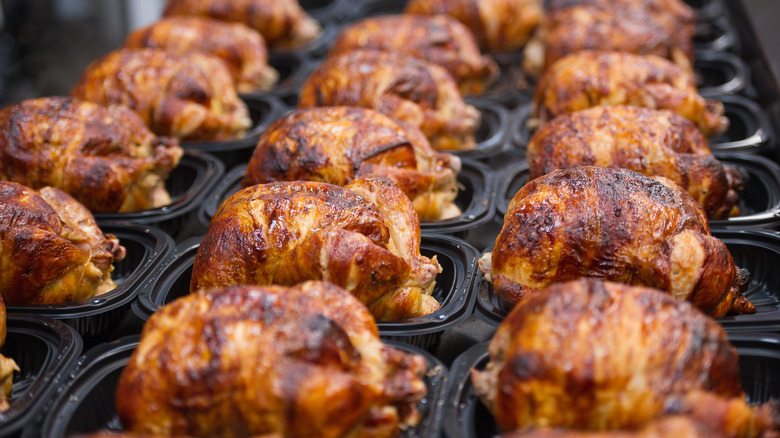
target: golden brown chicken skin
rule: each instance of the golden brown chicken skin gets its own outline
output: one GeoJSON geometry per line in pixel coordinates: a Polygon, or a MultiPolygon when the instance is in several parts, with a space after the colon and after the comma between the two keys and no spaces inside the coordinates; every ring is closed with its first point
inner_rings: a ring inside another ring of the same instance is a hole
{"type": "Polygon", "coordinates": [[[179,53],[198,51],[219,57],[227,66],[235,83],[236,90],[240,93],[247,93],[270,90],[280,76],[275,69],[268,65],[268,53],[264,39],[258,32],[240,23],[230,23],[203,17],[182,17],[164,18],[148,26],[135,30],[125,39],[124,48],[156,48],[179,53]]]}
{"type": "Polygon", "coordinates": [[[520,429],[500,435],[500,438],[663,438],[674,437],[697,438],[727,438],[727,436],[710,428],[705,421],[696,421],[688,417],[677,415],[673,415],[648,422],[646,425],[636,430],[584,431],[580,430],[556,428],[557,429],[547,428],[520,429]]]}
{"type": "Polygon", "coordinates": [[[70,196],[56,188],[46,187],[37,192],[20,184],[0,180],[0,272],[4,272],[0,280],[0,294],[7,305],[51,304],[69,302],[89,298],[114,289],[116,285],[111,278],[112,264],[124,258],[125,250],[113,235],[104,235],[87,209],[70,196]]]}
{"type": "Polygon", "coordinates": [[[121,213],[155,208],[170,204],[171,198],[165,187],[165,180],[181,158],[183,151],[174,139],[154,136],[145,125],[142,119],[129,108],[119,105],[108,107],[69,97],[46,97],[23,101],[0,110],[0,179],[17,182],[35,189],[50,186],[64,190],[95,213],[121,213]]]}
{"type": "Polygon", "coordinates": [[[661,289],[680,299],[689,301],[704,312],[719,318],[729,313],[753,313],[757,309],[742,295],[748,276],[736,267],[731,255],[723,242],[711,236],[706,214],[690,195],[670,180],[660,177],[650,178],[627,169],[584,166],[576,168],[557,170],[531,181],[518,191],[509,204],[502,229],[492,251],[482,256],[480,268],[492,282],[498,296],[510,305],[526,299],[551,284],[583,277],[589,277],[661,289]]]}
{"type": "Polygon", "coordinates": [[[625,104],[660,109],[669,109],[692,121],[708,137],[721,133],[727,129],[728,123],[722,103],[718,101],[705,99],[699,95],[692,74],[663,58],[652,55],[640,55],[616,52],[582,50],[561,58],[546,70],[539,82],[534,98],[534,115],[541,123],[562,114],[598,105],[610,105],[625,104]]]}
{"type": "Polygon", "coordinates": [[[363,304],[339,287],[323,282],[306,282],[292,287],[270,286],[229,287],[204,291],[181,298],[159,309],[144,326],[140,342],[122,373],[116,391],[116,406],[123,425],[132,432],[163,435],[240,437],[274,433],[287,437],[394,437],[403,428],[414,426],[419,420],[417,404],[427,392],[422,378],[427,368],[425,358],[383,345],[372,317],[363,304]]]}
{"type": "Polygon", "coordinates": [[[439,308],[439,303],[430,295],[441,268],[435,258],[430,259],[420,254],[420,233],[419,222],[411,202],[395,183],[386,177],[373,176],[355,179],[344,187],[318,182],[297,181],[269,183],[246,187],[223,202],[213,217],[207,234],[199,247],[193,268],[190,287],[193,292],[201,289],[240,284],[268,284],[291,285],[307,280],[328,281],[345,288],[366,305],[377,320],[396,320],[429,314],[439,308]]]}
{"type": "Polygon", "coordinates": [[[474,34],[481,48],[489,51],[500,52],[516,50],[522,47],[544,16],[544,11],[541,0],[410,0],[406,6],[404,12],[414,14],[434,15],[443,14],[452,16],[466,25],[474,34]]]}
{"type": "MultiPolygon", "coordinates": [[[[17,372],[21,370],[12,358],[4,356],[0,353],[0,412],[6,411],[11,406],[11,395],[13,380],[13,374],[15,370],[17,372]]],[[[7,320],[6,309],[4,301],[0,294],[0,348],[5,344],[7,329],[7,320]]]]}
{"type": "Polygon", "coordinates": [[[163,15],[167,16],[202,16],[209,17],[223,21],[243,23],[261,33],[270,48],[277,49],[290,49],[302,47],[321,35],[321,28],[319,23],[311,17],[302,9],[297,0],[168,0],[163,15]]]}
{"type": "Polygon", "coordinates": [[[764,432],[777,430],[780,418],[777,404],[769,403],[761,407],[749,406],[742,389],[736,352],[719,324],[690,305],[655,289],[589,279],[582,279],[553,285],[518,305],[499,326],[488,347],[490,359],[483,371],[471,371],[475,391],[489,409],[500,428],[507,431],[539,426],[591,431],[641,428],[664,416],[677,415],[691,418],[726,436],[741,437],[758,437],[764,432]]]}
{"type": "Polygon", "coordinates": [[[588,165],[627,168],[648,176],[663,176],[673,181],[687,191],[704,209],[709,219],[715,219],[733,216],[739,213],[737,189],[741,189],[747,177],[740,170],[723,164],[712,155],[706,140],[696,126],[684,118],[668,110],[656,110],[632,106],[619,105],[615,106],[598,106],[562,115],[548,122],[535,132],[528,145],[526,156],[529,167],[529,179],[533,179],[557,169],[588,165]]]}
{"type": "Polygon", "coordinates": [[[244,187],[267,182],[302,180],[319,181],[342,186],[363,175],[384,175],[395,181],[412,201],[419,218],[423,221],[454,217],[462,213],[454,203],[457,193],[457,174],[460,169],[460,159],[456,156],[435,151],[420,130],[410,125],[395,121],[371,109],[341,106],[299,109],[278,120],[261,135],[242,181],[244,187]]]}
{"type": "Polygon", "coordinates": [[[464,94],[478,94],[486,91],[498,77],[499,69],[491,57],[482,55],[472,33],[467,27],[451,16],[445,15],[428,16],[411,14],[400,14],[366,18],[344,28],[330,47],[329,56],[360,48],[366,48],[391,51],[400,51],[442,66],[451,74],[458,84],[460,92],[464,94]]]}
{"type": "Polygon", "coordinates": [[[242,136],[251,125],[248,109],[245,104],[238,96],[228,69],[222,61],[215,57],[197,52],[175,53],[159,49],[120,49],[111,52],[88,66],[71,92],[72,96],[104,105],[121,104],[128,106],[141,116],[149,128],[157,134],[171,136],[184,140],[224,140],[242,136]]]}
{"type": "Polygon", "coordinates": [[[392,118],[406,122],[418,127],[425,133],[434,148],[440,150],[467,150],[476,147],[474,135],[480,124],[481,114],[476,108],[464,102],[452,77],[444,68],[404,53],[365,49],[357,49],[326,59],[307,79],[300,89],[298,107],[303,108],[317,106],[335,106],[342,105],[368,107],[392,118]]]}

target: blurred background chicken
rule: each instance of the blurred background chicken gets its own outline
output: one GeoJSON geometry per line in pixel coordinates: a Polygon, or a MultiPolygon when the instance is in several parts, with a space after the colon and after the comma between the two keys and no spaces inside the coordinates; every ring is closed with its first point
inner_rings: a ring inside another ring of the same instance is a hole
{"type": "Polygon", "coordinates": [[[729,437],[758,437],[767,432],[777,432],[780,425],[780,410],[775,402],[754,408],[747,403],[740,379],[737,354],[720,325],[691,306],[655,289],[589,279],[555,284],[520,303],[499,326],[488,347],[490,359],[484,370],[471,371],[475,391],[489,409],[500,428],[506,431],[539,426],[587,431],[636,430],[666,416],[685,416],[729,437]]]}
{"type": "Polygon", "coordinates": [[[35,189],[51,186],[64,190],[95,213],[129,212],[161,207],[171,203],[171,198],[165,187],[165,179],[178,163],[183,151],[174,139],[154,136],[138,115],[128,108],[121,105],[106,107],[69,97],[45,97],[23,101],[0,110],[0,179],[21,183],[35,189]]]}
{"type": "MultiPolygon", "coordinates": [[[[13,382],[13,375],[14,371],[20,371],[19,367],[13,359],[0,354],[0,413],[6,410],[10,407],[11,401],[11,394],[13,382]]],[[[6,306],[0,294],[0,349],[5,344],[7,329],[6,306]]]]}
{"type": "Polygon", "coordinates": [[[742,294],[748,281],[747,274],[735,266],[731,255],[723,242],[711,236],[706,214],[690,195],[668,179],[647,177],[630,170],[588,166],[557,170],[531,181],[518,191],[509,203],[503,226],[492,251],[485,254],[480,262],[480,268],[492,282],[497,294],[509,307],[534,295],[541,289],[554,283],[585,277],[589,277],[661,289],[682,300],[688,300],[704,312],[716,317],[732,314],[752,313],[757,310],[742,294]]]}
{"type": "Polygon", "coordinates": [[[459,215],[461,211],[453,202],[457,195],[457,174],[460,169],[460,158],[433,150],[422,132],[411,125],[393,120],[369,108],[343,107],[319,107],[299,109],[278,120],[261,135],[242,182],[244,187],[274,181],[310,180],[343,186],[362,175],[384,175],[395,181],[408,196],[422,221],[449,218],[459,215]]]}
{"type": "Polygon", "coordinates": [[[687,191],[704,209],[709,219],[715,219],[733,216],[739,213],[737,190],[742,188],[748,176],[738,169],[724,165],[712,155],[706,140],[696,126],[681,116],[667,110],[658,110],[632,106],[619,105],[615,106],[598,106],[561,115],[541,126],[533,135],[527,148],[526,156],[529,167],[529,179],[533,179],[557,169],[588,165],[627,168],[648,176],[663,176],[673,181],[687,191]]]}
{"type": "Polygon", "coordinates": [[[440,306],[431,293],[441,268],[435,258],[430,259],[420,254],[420,233],[419,220],[410,201],[399,187],[388,178],[372,176],[355,179],[344,187],[318,182],[293,181],[262,184],[245,188],[223,202],[212,219],[207,234],[200,245],[194,262],[190,286],[191,291],[222,286],[246,284],[262,285],[267,284],[292,285],[307,280],[323,280],[344,287],[366,305],[377,320],[396,320],[429,314],[440,306]]]}
{"type": "Polygon", "coordinates": [[[300,87],[298,107],[346,105],[368,107],[395,119],[404,121],[420,128],[425,134],[434,148],[440,150],[462,150],[473,149],[476,145],[474,135],[480,124],[481,114],[476,108],[465,103],[452,76],[442,67],[401,52],[391,52],[368,49],[357,49],[325,59],[300,87]]]}
{"type": "Polygon", "coordinates": [[[179,299],[158,310],[144,326],[140,342],[122,373],[116,389],[116,407],[124,428],[135,433],[168,436],[206,436],[239,437],[272,434],[287,437],[393,437],[402,429],[416,425],[419,420],[417,404],[427,393],[422,378],[428,367],[424,358],[383,345],[372,316],[358,300],[339,287],[324,282],[306,282],[292,287],[264,286],[222,288],[199,292],[179,299]]]}
{"type": "Polygon", "coordinates": [[[53,304],[85,299],[113,290],[117,286],[111,278],[113,263],[124,259],[125,251],[113,234],[104,235],[88,210],[74,199],[59,189],[46,187],[37,192],[20,184],[0,180],[0,264],[3,274],[0,278],[0,294],[7,305],[53,304]]]}
{"type": "Polygon", "coordinates": [[[238,96],[228,69],[218,58],[198,52],[175,53],[159,49],[120,49],[111,52],[89,65],[71,92],[72,96],[104,105],[123,104],[128,106],[141,116],[149,128],[156,134],[176,137],[183,140],[224,140],[242,136],[252,124],[246,105],[238,96]]]}
{"type": "Polygon", "coordinates": [[[150,25],[133,31],[125,40],[124,48],[157,48],[180,53],[198,51],[216,56],[224,61],[230,72],[239,93],[249,93],[270,90],[278,79],[279,73],[272,67],[268,65],[268,53],[264,39],[258,32],[240,23],[229,23],[204,17],[170,17],[158,21],[150,25]]]}

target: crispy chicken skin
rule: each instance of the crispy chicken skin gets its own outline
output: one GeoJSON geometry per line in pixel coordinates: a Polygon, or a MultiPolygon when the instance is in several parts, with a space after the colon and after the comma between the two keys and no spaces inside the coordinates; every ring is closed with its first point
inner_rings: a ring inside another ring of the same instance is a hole
{"type": "Polygon", "coordinates": [[[480,268],[492,281],[498,296],[510,305],[526,299],[550,284],[585,277],[589,277],[661,289],[680,299],[689,301],[704,312],[719,318],[729,313],[753,313],[757,309],[741,294],[746,286],[748,274],[736,267],[731,255],[723,242],[711,236],[705,213],[690,195],[670,180],[660,177],[650,178],[627,169],[585,166],[576,168],[557,170],[531,181],[518,191],[510,202],[494,250],[483,255],[480,268]]]}
{"type": "Polygon", "coordinates": [[[427,368],[424,358],[383,345],[372,317],[363,304],[339,287],[323,282],[305,282],[292,287],[270,286],[239,286],[202,291],[176,300],[157,311],[144,326],[140,342],[120,376],[116,391],[116,406],[123,425],[132,432],[163,435],[240,437],[274,433],[287,437],[394,437],[401,427],[414,426],[420,420],[416,404],[425,396],[426,388],[422,378],[427,368]]]}
{"type": "Polygon", "coordinates": [[[225,140],[242,136],[251,124],[248,109],[238,96],[228,69],[218,58],[198,52],[175,53],[160,49],[120,49],[111,52],[88,66],[71,93],[75,97],[104,105],[123,104],[128,106],[141,116],[155,134],[171,136],[184,140],[225,140]]]}
{"type": "Polygon", "coordinates": [[[446,15],[429,16],[409,14],[400,14],[366,18],[344,28],[330,47],[329,56],[360,48],[366,48],[391,51],[401,51],[444,67],[455,79],[462,94],[478,94],[487,90],[498,77],[499,69],[491,57],[482,55],[471,31],[464,25],[453,17],[446,15]]]}
{"type": "Polygon", "coordinates": [[[342,186],[363,175],[381,175],[389,177],[398,184],[411,200],[421,221],[447,218],[459,215],[461,211],[454,203],[457,193],[457,174],[460,169],[460,159],[456,156],[435,151],[420,130],[408,124],[396,121],[368,108],[342,107],[319,107],[299,109],[278,120],[262,134],[243,178],[243,187],[267,182],[302,180],[319,181],[342,186]]]}
{"type": "Polygon", "coordinates": [[[534,133],[528,145],[526,156],[530,171],[528,179],[533,179],[557,169],[588,165],[627,168],[648,176],[663,176],[673,181],[687,191],[704,209],[710,219],[718,219],[739,214],[737,189],[742,188],[747,177],[738,169],[723,165],[711,152],[706,140],[696,126],[681,116],[667,110],[657,110],[632,106],[618,105],[614,106],[599,106],[561,115],[545,124],[534,133]]]}
{"type": "Polygon", "coordinates": [[[298,107],[349,105],[371,108],[392,118],[406,122],[418,127],[425,133],[434,148],[440,150],[463,150],[472,149],[476,146],[474,135],[480,124],[481,114],[476,108],[464,102],[452,77],[444,68],[404,53],[365,49],[357,49],[327,59],[315,69],[302,86],[299,95],[298,107]]]}
{"type": "Polygon", "coordinates": [[[216,56],[224,61],[230,72],[239,93],[247,93],[270,90],[280,76],[275,69],[268,65],[268,53],[264,39],[260,33],[240,23],[230,23],[204,17],[182,17],[166,17],[146,27],[135,30],[125,39],[124,48],[156,48],[181,53],[197,51],[216,56]]]}
{"type": "Polygon", "coordinates": [[[518,305],[499,326],[488,347],[490,360],[483,371],[473,370],[471,376],[475,391],[492,413],[499,427],[506,431],[540,426],[588,431],[638,429],[665,416],[680,415],[701,422],[718,433],[733,437],[757,437],[768,431],[776,431],[780,423],[780,410],[775,402],[752,408],[747,402],[741,385],[737,354],[720,325],[690,305],[655,289],[589,279],[582,279],[551,286],[518,305]]]}
{"type": "Polygon", "coordinates": [[[64,192],[56,188],[46,187],[37,192],[18,183],[0,181],[0,271],[3,275],[0,279],[0,294],[7,305],[54,304],[86,299],[114,289],[117,285],[111,280],[112,263],[124,259],[125,251],[113,234],[104,235],[97,225],[92,215],[86,208],[64,192]]]}
{"type": "Polygon", "coordinates": [[[522,47],[544,16],[544,11],[541,0],[410,0],[405,8],[405,13],[431,15],[444,14],[452,16],[466,25],[474,34],[481,48],[488,51],[499,52],[516,50],[522,47]]]}
{"type": "MultiPolygon", "coordinates": [[[[8,358],[0,354],[0,412],[4,412],[10,407],[11,399],[11,394],[13,379],[13,371],[20,371],[19,367],[12,358],[8,358]]],[[[7,328],[6,322],[7,320],[5,303],[0,295],[0,349],[5,343],[7,328]]]]}
{"type": "Polygon", "coordinates": [[[128,108],[120,105],[106,107],[69,97],[44,97],[23,101],[0,110],[0,179],[17,182],[35,189],[51,186],[64,190],[93,212],[98,213],[128,212],[155,208],[170,204],[172,200],[165,187],[165,180],[184,153],[175,139],[153,135],[138,115],[128,108]]]}
{"type": "Polygon", "coordinates": [[[241,284],[268,284],[291,285],[307,280],[328,281],[345,288],[366,305],[377,320],[396,320],[429,314],[439,308],[439,303],[430,295],[441,268],[435,258],[430,259],[420,254],[420,231],[418,218],[409,199],[391,179],[379,176],[357,178],[344,187],[318,182],[295,181],[262,184],[244,188],[223,202],[214,216],[195,258],[190,285],[191,291],[208,288],[241,284]]]}
{"type": "Polygon", "coordinates": [[[319,23],[311,17],[302,9],[297,0],[168,0],[163,16],[205,16],[223,21],[243,23],[261,33],[270,48],[275,49],[292,49],[301,47],[319,37],[321,33],[321,28],[319,23]]]}
{"type": "Polygon", "coordinates": [[[705,136],[714,136],[726,130],[728,123],[722,103],[715,100],[707,100],[699,95],[692,74],[667,60],[654,55],[640,55],[616,52],[582,50],[561,58],[545,71],[538,84],[534,98],[534,116],[538,121],[543,122],[562,114],[598,105],[609,105],[626,104],[661,109],[669,109],[690,120],[699,127],[705,136]]]}
{"type": "Polygon", "coordinates": [[[696,438],[728,438],[722,433],[716,432],[708,426],[706,421],[696,421],[688,417],[677,415],[661,418],[657,420],[653,420],[637,430],[587,431],[574,430],[557,428],[557,429],[546,428],[520,429],[500,435],[500,438],[664,438],[673,437],[696,438]]]}

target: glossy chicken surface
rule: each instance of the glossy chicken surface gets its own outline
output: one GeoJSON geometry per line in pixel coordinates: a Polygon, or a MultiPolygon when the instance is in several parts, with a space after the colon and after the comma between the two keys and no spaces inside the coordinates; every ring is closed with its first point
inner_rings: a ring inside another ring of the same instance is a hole
{"type": "Polygon", "coordinates": [[[697,421],[685,416],[676,415],[653,420],[637,430],[586,431],[567,429],[536,428],[532,429],[517,430],[500,435],[500,438],[661,438],[674,437],[697,438],[727,438],[725,434],[714,431],[703,421],[697,421]]]}
{"type": "Polygon", "coordinates": [[[741,384],[737,354],[720,325],[687,303],[654,289],[588,279],[555,284],[518,305],[499,326],[488,347],[490,359],[484,370],[471,372],[475,391],[492,413],[498,426],[506,431],[538,426],[586,431],[634,430],[666,416],[685,416],[727,436],[755,437],[779,427],[778,405],[773,403],[754,408],[747,403],[741,384]]]}
{"type": "Polygon", "coordinates": [[[306,13],[301,7],[297,0],[168,0],[163,15],[168,16],[205,16],[223,21],[243,23],[261,33],[270,48],[277,49],[291,49],[303,46],[320,36],[321,32],[320,24],[306,13]]]}
{"type": "MultiPolygon", "coordinates": [[[[10,407],[12,386],[13,382],[13,371],[20,371],[19,367],[13,359],[4,356],[0,353],[0,412],[6,411],[10,407]]],[[[5,344],[7,329],[7,318],[4,300],[0,297],[0,349],[5,344]]]]}
{"type": "Polygon", "coordinates": [[[141,116],[149,128],[157,134],[171,136],[184,140],[225,140],[242,136],[251,125],[248,109],[245,104],[238,96],[228,69],[222,61],[209,55],[193,52],[179,54],[159,49],[122,49],[113,51],[89,65],[71,92],[72,96],[104,105],[121,104],[128,106],[141,116]]]}
{"type": "Polygon", "coordinates": [[[712,155],[707,142],[695,125],[671,111],[619,105],[614,106],[599,106],[562,115],[545,124],[533,134],[528,146],[526,156],[529,167],[529,179],[533,179],[557,169],[588,165],[627,168],[648,176],[663,176],[673,181],[687,191],[704,209],[709,219],[722,218],[739,214],[737,189],[742,188],[747,177],[742,170],[724,165],[712,155]]]}
{"type": "Polygon", "coordinates": [[[434,148],[440,150],[462,150],[473,149],[476,145],[474,135],[480,124],[481,114],[476,108],[465,103],[452,76],[442,67],[400,52],[390,52],[368,49],[358,49],[326,59],[307,79],[300,89],[298,107],[329,106],[345,105],[371,108],[392,118],[406,122],[418,127],[425,133],[434,148]]]}
{"type": "Polygon", "coordinates": [[[124,48],[154,48],[181,53],[196,51],[216,56],[224,61],[230,72],[239,93],[248,93],[272,89],[280,74],[272,67],[268,65],[268,52],[265,41],[260,33],[240,23],[230,23],[203,17],[169,17],[134,31],[125,39],[124,48]]]}
{"type": "Polygon", "coordinates": [[[113,235],[104,235],[88,210],[74,199],[59,189],[46,187],[37,192],[23,185],[11,182],[0,181],[0,271],[3,275],[0,279],[0,293],[6,305],[32,305],[62,303],[85,299],[110,291],[117,286],[111,279],[112,264],[125,258],[125,250],[113,235]]]}
{"type": "Polygon", "coordinates": [[[454,217],[462,213],[454,201],[457,195],[457,174],[460,169],[460,159],[456,156],[435,151],[420,130],[410,125],[395,121],[373,110],[359,107],[316,107],[297,110],[278,120],[261,135],[242,182],[244,187],[267,182],[303,180],[319,181],[342,186],[361,176],[370,175],[381,175],[389,177],[398,184],[411,200],[421,221],[454,217]]]}
{"type": "Polygon", "coordinates": [[[650,178],[627,169],[585,166],[576,168],[557,170],[529,182],[510,201],[501,231],[492,252],[486,253],[480,261],[480,268],[492,282],[496,292],[509,306],[533,296],[541,289],[554,283],[588,277],[661,289],[680,299],[689,301],[704,312],[715,317],[755,312],[755,307],[743,296],[748,274],[736,267],[731,255],[723,242],[711,236],[706,214],[690,195],[671,181],[660,177],[650,178]]]}
{"type": "Polygon", "coordinates": [[[485,50],[499,52],[516,50],[522,47],[544,16],[544,11],[541,0],[410,0],[405,7],[405,13],[431,15],[444,14],[452,16],[466,25],[474,34],[480,46],[485,50]]]}
{"type": "Polygon", "coordinates": [[[341,288],[325,282],[306,282],[292,287],[262,286],[219,288],[189,295],[164,306],[145,323],[139,344],[122,373],[116,391],[116,407],[124,427],[134,433],[197,437],[202,436],[240,437],[267,434],[289,437],[394,437],[403,428],[414,426],[420,419],[416,404],[425,396],[426,388],[422,378],[427,369],[425,358],[383,345],[371,315],[361,303],[341,288]]]}
{"type": "Polygon", "coordinates": [[[561,58],[545,71],[538,84],[534,98],[534,114],[539,121],[544,122],[558,115],[598,105],[609,105],[626,104],[659,109],[669,109],[692,121],[708,137],[724,132],[728,126],[728,120],[724,115],[723,103],[715,100],[707,100],[699,95],[692,74],[663,58],[652,55],[638,55],[627,53],[583,50],[561,58]]]}
{"type": "Polygon", "coordinates": [[[430,295],[441,268],[435,258],[430,259],[420,254],[420,232],[419,221],[410,200],[392,180],[379,176],[357,178],[344,187],[318,182],[276,182],[247,187],[224,201],[212,219],[208,231],[199,248],[194,263],[190,287],[192,291],[214,287],[242,284],[268,284],[291,285],[307,280],[324,280],[345,288],[367,306],[377,320],[396,320],[429,314],[439,308],[439,303],[430,295]]]}
{"type": "Polygon", "coordinates": [[[128,108],[120,105],[106,107],[69,97],[45,97],[23,101],[0,110],[0,179],[17,182],[35,189],[51,186],[64,190],[95,213],[129,212],[160,207],[171,204],[171,198],[165,187],[165,180],[181,158],[183,151],[174,139],[154,136],[140,117],[128,108]]]}
{"type": "Polygon", "coordinates": [[[359,48],[365,48],[392,51],[401,51],[444,67],[453,77],[458,84],[460,92],[464,94],[478,94],[487,90],[498,77],[499,71],[498,66],[491,57],[482,55],[471,31],[463,24],[451,16],[445,15],[430,16],[410,14],[400,14],[366,18],[344,28],[330,47],[329,57],[359,48]]]}

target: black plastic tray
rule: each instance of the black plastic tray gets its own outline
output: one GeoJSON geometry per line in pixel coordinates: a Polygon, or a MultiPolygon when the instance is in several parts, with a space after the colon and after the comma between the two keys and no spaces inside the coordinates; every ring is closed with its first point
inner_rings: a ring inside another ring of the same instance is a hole
{"type": "MultiPolygon", "coordinates": [[[[780,225],[780,166],[768,159],[754,154],[716,152],[716,156],[725,164],[745,170],[750,177],[748,185],[745,189],[739,192],[740,199],[738,204],[741,210],[741,215],[732,218],[711,220],[709,224],[713,227],[746,226],[755,227],[775,227],[780,225]]],[[[503,217],[506,213],[508,204],[519,189],[528,182],[529,172],[527,162],[523,160],[516,165],[508,167],[501,176],[497,187],[496,206],[498,213],[503,217]]]]}
{"type": "MultiPolygon", "coordinates": [[[[277,70],[279,74],[279,79],[272,89],[262,92],[244,94],[240,95],[246,100],[270,95],[275,97],[279,103],[283,103],[283,108],[274,115],[272,122],[277,119],[290,108],[294,108],[297,104],[299,88],[314,68],[315,62],[298,53],[290,52],[292,53],[273,53],[269,55],[269,64],[277,70]]],[[[269,126],[266,124],[263,130],[269,126]]],[[[248,162],[247,158],[244,162],[248,162]]]]}
{"type": "Polygon", "coordinates": [[[740,93],[750,85],[750,71],[744,61],[738,56],[728,52],[708,51],[700,51],[696,53],[694,67],[699,94],[705,97],[740,93]]]}
{"type": "MultiPolygon", "coordinates": [[[[769,230],[747,229],[712,229],[712,235],[725,243],[738,267],[745,268],[750,272],[752,279],[744,295],[757,307],[757,313],[750,315],[727,316],[716,320],[729,331],[747,331],[780,332],[780,272],[777,268],[780,264],[780,233],[769,230]]],[[[504,309],[500,300],[494,293],[492,284],[484,279],[480,271],[477,275],[477,300],[475,308],[476,316],[490,325],[497,326],[503,321],[508,312],[504,309]]]]}
{"type": "Polygon", "coordinates": [[[108,221],[127,221],[140,224],[153,225],[160,228],[177,240],[181,240],[192,235],[202,234],[205,230],[200,229],[200,224],[197,220],[198,209],[212,189],[221,179],[225,171],[224,165],[216,158],[210,154],[193,150],[186,150],[178,165],[171,173],[166,181],[166,187],[172,198],[172,203],[163,207],[128,213],[117,213],[95,214],[96,220],[100,223],[108,221]]]}
{"type": "Polygon", "coordinates": [[[74,329],[63,323],[49,318],[39,316],[9,313],[6,320],[7,336],[2,351],[4,356],[14,359],[21,371],[14,373],[10,408],[0,414],[0,436],[6,437],[19,435],[42,410],[59,385],[74,365],[82,350],[82,339],[74,329]]]}
{"type": "Polygon", "coordinates": [[[111,276],[117,285],[115,289],[95,297],[68,303],[44,305],[7,306],[8,312],[23,314],[44,316],[59,320],[73,327],[85,338],[102,335],[117,327],[123,317],[130,308],[131,303],[136,297],[142,284],[153,269],[172,252],[174,245],[172,238],[158,228],[130,223],[108,222],[99,225],[104,233],[114,234],[126,249],[126,259],[113,264],[115,268],[111,276]]]}
{"type": "Polygon", "coordinates": [[[733,25],[726,16],[719,16],[706,19],[697,20],[694,38],[694,48],[695,52],[706,50],[723,51],[736,50],[740,45],[739,36],[733,25]]]}
{"type": "MultiPolygon", "coordinates": [[[[484,369],[489,359],[487,351],[488,341],[474,346],[457,358],[451,368],[443,415],[448,421],[443,422],[443,436],[450,438],[464,438],[495,437],[501,432],[496,425],[492,415],[476,396],[470,377],[471,369],[484,369]]],[[[760,404],[772,399],[780,399],[780,375],[776,374],[780,366],[780,336],[760,333],[729,333],[729,339],[740,355],[739,364],[742,384],[750,403],[760,404]]]]}
{"type": "Polygon", "coordinates": [[[507,147],[507,136],[509,128],[509,111],[497,103],[486,100],[474,98],[466,98],[465,101],[479,110],[481,114],[481,122],[479,127],[475,133],[476,147],[470,150],[460,150],[447,151],[465,158],[482,158],[497,154],[507,147]]]}
{"type": "MultiPolygon", "coordinates": [[[[443,270],[436,278],[436,285],[432,294],[441,303],[441,307],[435,312],[429,315],[395,322],[377,322],[382,338],[413,344],[419,348],[430,349],[436,345],[444,329],[453,326],[472,314],[475,297],[474,287],[475,283],[477,250],[464,241],[453,236],[430,234],[423,234],[420,248],[422,254],[429,257],[436,255],[443,270]]],[[[189,294],[192,269],[201,239],[194,238],[186,241],[177,246],[169,258],[158,267],[139,295],[137,305],[132,309],[141,320],[146,321],[160,307],[182,296],[189,294]]]]}
{"type": "Polygon", "coordinates": [[[339,22],[351,19],[355,8],[351,5],[349,0],[299,0],[298,2],[307,13],[320,22],[339,22]]]}
{"type": "MultiPolygon", "coordinates": [[[[53,437],[102,431],[123,432],[122,426],[115,409],[115,389],[122,371],[139,342],[139,336],[131,336],[93,348],[80,358],[78,364],[66,381],[58,390],[57,396],[53,401],[46,416],[39,416],[35,424],[25,430],[23,437],[53,437]]],[[[401,432],[400,437],[439,437],[442,407],[444,403],[443,394],[446,389],[447,368],[431,354],[407,344],[389,341],[385,343],[406,352],[419,354],[425,357],[428,364],[428,372],[424,379],[429,393],[418,405],[422,417],[420,422],[416,427],[401,432]]]]}

